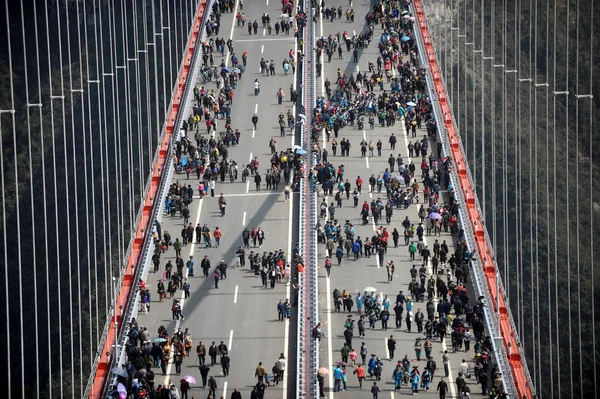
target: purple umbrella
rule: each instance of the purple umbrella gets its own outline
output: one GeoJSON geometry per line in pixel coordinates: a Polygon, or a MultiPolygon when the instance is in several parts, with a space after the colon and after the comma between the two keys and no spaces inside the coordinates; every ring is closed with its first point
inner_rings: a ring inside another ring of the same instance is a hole
{"type": "Polygon", "coordinates": [[[194,377],[189,375],[183,378],[184,380],[191,384],[196,384],[196,381],[194,377]]]}
{"type": "Polygon", "coordinates": [[[433,220],[438,219],[442,219],[442,217],[439,213],[435,212],[431,212],[433,213],[430,213],[428,217],[433,220]]]}

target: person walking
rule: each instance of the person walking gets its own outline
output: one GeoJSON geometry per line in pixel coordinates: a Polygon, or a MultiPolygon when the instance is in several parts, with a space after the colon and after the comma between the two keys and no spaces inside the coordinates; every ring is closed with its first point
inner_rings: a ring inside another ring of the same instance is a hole
{"type": "Polygon", "coordinates": [[[355,374],[357,376],[359,384],[359,388],[362,389],[362,383],[365,377],[365,374],[364,369],[360,363],[355,370],[354,369],[353,374],[355,374]]]}
{"type": "Polygon", "coordinates": [[[259,362],[259,363],[255,370],[255,377],[257,377],[257,382],[260,384],[264,383],[263,382],[264,377],[267,373],[261,362],[259,362]]]}
{"type": "Polygon", "coordinates": [[[218,387],[217,383],[214,377],[215,376],[211,376],[208,382],[208,386],[210,393],[214,399],[215,397],[216,399],[216,390],[218,387]]]}
{"type": "Polygon", "coordinates": [[[448,386],[444,379],[444,377],[443,376],[440,380],[440,381],[437,386],[437,390],[439,394],[439,399],[444,399],[446,398],[446,394],[448,390],[448,386]]]}
{"type": "Polygon", "coordinates": [[[390,357],[390,360],[393,360],[396,347],[396,340],[395,340],[393,335],[390,335],[389,339],[387,341],[387,345],[390,357]]]}
{"type": "Polygon", "coordinates": [[[381,391],[379,387],[378,387],[376,382],[373,382],[373,385],[371,389],[371,392],[373,396],[373,399],[378,399],[378,396],[381,391]]]}

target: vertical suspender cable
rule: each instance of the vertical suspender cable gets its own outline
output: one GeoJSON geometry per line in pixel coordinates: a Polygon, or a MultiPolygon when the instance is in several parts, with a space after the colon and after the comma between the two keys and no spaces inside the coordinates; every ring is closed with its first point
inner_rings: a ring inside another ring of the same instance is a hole
{"type": "MultiPolygon", "coordinates": [[[[122,187],[123,165],[123,157],[126,157],[127,167],[127,174],[129,197],[129,205],[128,207],[130,232],[134,227],[136,189],[135,191],[136,181],[134,178],[134,158],[132,138],[132,123],[131,100],[131,82],[130,69],[128,66],[128,30],[126,12],[127,3],[123,0],[121,0],[120,11],[120,21],[121,33],[117,36],[116,29],[117,18],[115,14],[116,6],[111,0],[113,20],[113,29],[111,32],[111,39],[113,42],[113,49],[112,56],[114,57],[115,73],[115,81],[116,89],[115,93],[117,109],[120,109],[119,93],[119,88],[121,81],[124,91],[125,129],[127,148],[125,155],[123,152],[123,147],[121,143],[121,134],[114,137],[115,155],[115,179],[117,190],[122,187]],[[122,60],[119,61],[118,37],[122,39],[122,60]],[[119,77],[121,69],[124,74],[123,80],[119,77]]],[[[123,220],[118,216],[118,226],[122,226],[123,220]]],[[[120,127],[120,118],[116,122],[120,127]]],[[[123,207],[123,201],[121,201],[121,207],[123,207]]]]}
{"type": "MultiPolygon", "coordinates": [[[[106,83],[104,83],[104,78],[110,78],[108,85],[110,85],[114,101],[114,78],[112,64],[107,69],[104,54],[105,50],[104,37],[102,4],[99,2],[97,7],[100,11],[99,15],[100,45],[101,65],[101,70],[103,78],[102,91],[102,103],[104,114],[103,120],[104,126],[100,128],[99,142],[101,166],[102,217],[103,221],[103,228],[102,235],[104,262],[104,280],[105,316],[109,315],[112,302],[113,289],[110,289],[112,276],[112,262],[111,241],[105,239],[112,230],[110,228],[110,217],[106,205],[106,193],[109,189],[108,184],[109,180],[108,169],[105,153],[109,150],[106,144],[106,136],[108,128],[107,96],[106,83]]],[[[118,135],[121,134],[114,125],[115,118],[113,106],[111,114],[113,121],[112,133],[118,135]]],[[[112,43],[109,36],[108,46],[111,55],[110,60],[112,60],[112,43]]],[[[109,32],[111,23],[110,12],[107,13],[109,32]]]]}
{"type": "MultiPolygon", "coordinates": [[[[2,204],[2,213],[3,231],[7,231],[6,220],[6,200],[4,162],[4,147],[2,129],[2,117],[0,113],[0,177],[2,204]]],[[[10,320],[10,314],[9,277],[8,267],[4,267],[5,273],[5,281],[4,285],[5,293],[5,311],[7,316],[6,321],[6,336],[11,337],[10,320]]],[[[7,235],[3,233],[4,259],[4,264],[8,266],[8,250],[7,235]]],[[[12,392],[12,376],[11,367],[6,367],[7,378],[6,382],[7,384],[8,392],[12,392]]],[[[7,359],[11,359],[11,346],[9,341],[7,339],[6,348],[7,359]]],[[[7,1],[6,6],[7,31],[9,26],[8,21],[8,3],[7,1]]],[[[11,78],[13,76],[11,72],[11,78]]]]}
{"type": "MultiPolygon", "coordinates": [[[[136,100],[135,108],[137,116],[138,148],[139,160],[138,162],[140,195],[140,205],[141,203],[141,197],[144,191],[146,173],[145,173],[144,148],[142,134],[142,119],[141,84],[140,75],[138,54],[137,50],[139,49],[138,37],[137,10],[136,1],[132,3],[133,55],[135,67],[134,71],[135,73],[135,80],[136,100]]],[[[127,57],[130,58],[130,53],[128,49],[127,57]]],[[[127,64],[128,68],[129,71],[129,64],[127,64]]]]}
{"type": "Polygon", "coordinates": [[[490,64],[491,76],[491,100],[492,104],[491,111],[491,132],[492,172],[492,180],[491,178],[492,187],[491,202],[492,206],[491,210],[493,239],[493,248],[497,248],[497,225],[496,186],[496,120],[496,75],[494,66],[494,61],[496,57],[496,35],[495,31],[496,21],[495,11],[496,7],[496,0],[491,0],[491,7],[491,55],[492,59],[490,64]]]}
{"type": "Polygon", "coordinates": [[[504,71],[508,67],[507,54],[507,46],[506,39],[507,29],[506,0],[502,0],[503,15],[502,32],[502,63],[505,67],[499,68],[501,74],[502,86],[502,176],[502,228],[503,232],[502,237],[503,248],[504,278],[505,296],[510,304],[510,292],[509,277],[510,271],[508,259],[509,259],[508,234],[508,210],[507,195],[508,191],[507,170],[507,163],[506,161],[508,148],[507,145],[507,138],[508,134],[506,112],[506,99],[507,95],[506,78],[504,71]]]}
{"type": "MultiPolygon", "coordinates": [[[[66,132],[67,128],[65,102],[65,95],[64,68],[63,62],[62,27],[62,21],[59,2],[57,5],[57,26],[60,60],[60,87],[62,98],[61,103],[62,119],[63,141],[64,177],[66,200],[67,206],[70,206],[70,199],[69,178],[67,148],[67,137],[66,132]]],[[[71,397],[74,399],[75,395],[73,389],[75,385],[73,332],[72,295],[72,259],[71,240],[67,240],[68,269],[69,303],[69,313],[70,317],[69,324],[70,337],[69,335],[70,347],[71,397]]],[[[71,238],[71,226],[69,213],[65,213],[67,225],[67,236],[71,238]]],[[[69,72],[71,68],[71,64],[69,59],[69,72]]],[[[67,39],[70,35],[67,32],[67,39]]]]}
{"type": "Polygon", "coordinates": [[[166,115],[167,109],[169,102],[167,87],[166,72],[165,61],[166,57],[165,52],[165,37],[163,28],[164,22],[163,4],[163,0],[159,0],[160,6],[160,22],[157,27],[158,31],[157,35],[161,37],[161,52],[163,83],[162,90],[163,88],[163,104],[160,115],[166,115]]]}
{"type": "MultiPolygon", "coordinates": [[[[43,200],[44,245],[45,253],[46,284],[47,330],[48,360],[48,396],[52,398],[52,341],[51,328],[50,305],[50,276],[49,267],[50,263],[49,254],[49,240],[48,227],[47,204],[44,193],[43,200]]],[[[34,24],[34,28],[36,44],[37,85],[38,94],[38,98],[42,98],[41,79],[40,51],[39,44],[38,17],[37,14],[37,2],[33,1],[34,24]]],[[[39,110],[40,126],[40,149],[41,159],[42,189],[45,194],[46,192],[45,144],[44,135],[44,129],[42,109],[40,106],[39,110]]],[[[38,397],[39,395],[39,379],[38,381],[38,397]]],[[[36,353],[40,352],[36,348],[36,353]]],[[[36,287],[33,288],[37,291],[36,287]]]]}
{"type": "MultiPolygon", "coordinates": [[[[76,212],[77,244],[77,285],[78,319],[79,365],[80,395],[84,394],[83,348],[82,311],[81,276],[82,263],[85,265],[86,272],[89,276],[89,269],[90,265],[89,258],[89,230],[87,227],[88,204],[87,185],[87,148],[85,116],[84,87],[83,86],[84,82],[83,67],[81,35],[81,28],[79,6],[79,2],[76,2],[76,13],[77,17],[76,21],[77,29],[77,47],[79,74],[79,90],[78,100],[81,105],[80,114],[84,153],[84,195],[85,199],[86,219],[85,227],[86,233],[86,242],[84,250],[88,258],[88,263],[81,262],[80,253],[79,228],[79,211],[76,212]]],[[[77,169],[76,156],[76,152],[75,113],[73,113],[73,139],[72,144],[74,169],[77,169]]],[[[78,195],[75,200],[76,208],[79,201],[78,195]]],[[[79,181],[75,176],[75,182],[79,181]]],[[[79,187],[76,183],[74,187],[79,187]]]]}
{"type": "MultiPolygon", "coordinates": [[[[553,114],[552,118],[553,134],[553,163],[552,167],[553,173],[553,181],[554,190],[553,192],[554,202],[556,205],[557,193],[558,193],[557,186],[556,161],[556,147],[557,143],[556,136],[556,96],[553,96],[553,114]]],[[[558,300],[559,296],[558,282],[556,278],[558,277],[558,241],[555,235],[553,238],[554,246],[554,257],[555,291],[554,295],[555,299],[555,315],[559,312],[558,300]]],[[[556,45],[556,28],[557,24],[556,9],[556,0],[554,0],[554,29],[553,62],[553,91],[557,91],[556,78],[556,60],[557,56],[556,45]]],[[[560,347],[559,330],[558,317],[555,317],[556,323],[556,340],[557,346],[556,350],[557,356],[557,364],[560,364],[560,347]]],[[[558,232],[557,213],[557,207],[554,205],[553,214],[553,231],[558,232]]],[[[562,374],[559,373],[559,377],[558,398],[560,398],[562,392],[561,387],[561,380],[562,374]]],[[[547,25],[549,27],[550,15],[548,12],[547,25]]],[[[550,164],[546,170],[550,171],[550,164]]],[[[548,229],[548,234],[550,237],[550,229],[548,229]]],[[[550,273],[550,267],[547,272],[550,273]]],[[[567,175],[568,173],[568,165],[567,167],[567,175]]],[[[548,39],[551,37],[548,35],[548,39]]],[[[547,277],[550,279],[550,275],[547,277]]]]}
{"type": "Polygon", "coordinates": [[[486,189],[486,175],[485,171],[487,170],[485,163],[486,156],[485,155],[485,107],[485,59],[484,61],[485,53],[485,0],[481,0],[481,96],[480,100],[481,108],[481,160],[482,182],[481,186],[482,192],[481,196],[482,200],[483,219],[483,223],[487,223],[486,189]]]}
{"type": "MultiPolygon", "coordinates": [[[[528,143],[529,151],[529,177],[528,181],[529,199],[529,260],[531,288],[533,292],[534,281],[534,267],[537,271],[537,260],[534,256],[534,243],[537,239],[537,236],[534,237],[534,194],[537,201],[537,192],[534,188],[534,181],[533,177],[534,163],[537,159],[534,160],[533,151],[534,145],[537,152],[537,141],[533,139],[537,137],[537,97],[536,92],[532,83],[536,80],[537,72],[533,67],[535,60],[533,54],[537,55],[537,29],[534,29],[534,8],[535,10],[535,24],[537,24],[537,0],[529,0],[529,25],[528,72],[527,79],[531,79],[528,86],[529,90],[529,105],[528,109],[529,113],[528,123],[529,139],[528,143]],[[532,133],[534,129],[536,133],[532,133]]],[[[539,323],[539,312],[536,325],[535,318],[535,302],[536,294],[539,299],[539,289],[536,293],[531,292],[531,312],[533,316],[531,323],[532,350],[534,362],[534,370],[537,368],[536,378],[541,382],[541,367],[537,367],[540,357],[535,355],[537,350],[536,337],[540,335],[539,323]]]]}
{"type": "MultiPolygon", "coordinates": [[[[569,351],[568,356],[569,360],[570,390],[570,397],[574,398],[573,360],[572,341],[572,303],[571,282],[572,278],[571,273],[571,245],[570,240],[571,236],[570,227],[570,188],[569,184],[570,180],[570,169],[569,164],[571,160],[569,156],[570,151],[569,140],[569,96],[564,94],[565,102],[565,110],[564,114],[565,122],[565,129],[566,179],[566,214],[567,252],[566,256],[567,260],[568,303],[568,321],[569,341],[568,345],[569,351]]],[[[569,88],[568,84],[569,80],[570,30],[570,0],[566,0],[566,32],[565,36],[566,40],[565,65],[565,85],[564,92],[568,92],[569,88]]],[[[556,18],[554,28],[556,37],[557,24],[556,18]]],[[[555,45],[554,53],[559,52],[555,45]]],[[[558,272],[554,279],[558,281],[558,272]]],[[[574,159],[578,158],[577,152],[574,159]]]]}
{"type": "MultiPolygon", "coordinates": [[[[575,153],[576,160],[575,169],[576,185],[575,189],[576,195],[576,226],[577,280],[577,288],[578,296],[577,300],[578,306],[577,317],[578,331],[578,347],[579,383],[580,395],[583,395],[584,390],[583,385],[583,373],[582,360],[583,356],[582,345],[582,336],[581,332],[582,328],[581,301],[582,295],[581,290],[580,247],[581,245],[579,211],[580,213],[579,200],[579,165],[580,161],[579,140],[579,101],[575,100],[575,153]]],[[[576,0],[576,33],[575,58],[576,62],[575,73],[575,93],[579,95],[579,35],[580,15],[579,0],[576,0]]],[[[567,57],[570,55],[567,52],[567,57]]]]}
{"type": "Polygon", "coordinates": [[[160,119],[161,114],[160,110],[159,99],[159,83],[158,60],[158,49],[157,42],[158,38],[155,33],[157,28],[156,18],[155,1],[151,0],[152,28],[151,39],[154,44],[152,47],[153,51],[154,67],[154,79],[153,79],[155,107],[154,114],[154,118],[156,122],[155,133],[157,141],[160,139],[161,130],[160,119]]]}
{"type": "Polygon", "coordinates": [[[516,237],[515,241],[517,253],[515,259],[517,263],[517,311],[519,315],[520,324],[517,328],[520,338],[520,343],[523,348],[524,327],[525,318],[520,316],[525,314],[523,303],[524,298],[523,294],[525,287],[523,279],[523,214],[522,212],[524,192],[522,182],[522,171],[523,165],[521,156],[522,142],[522,113],[521,88],[519,84],[519,72],[521,68],[521,51],[519,41],[521,30],[521,16],[519,11],[522,5],[522,0],[518,0],[514,5],[513,16],[514,14],[514,61],[514,68],[516,71],[514,74],[514,106],[518,108],[517,122],[515,125],[516,132],[514,140],[515,150],[515,201],[516,237]]]}
{"type": "MultiPolygon", "coordinates": [[[[94,318],[98,324],[99,315],[96,310],[95,317],[93,312],[92,289],[92,266],[97,267],[96,255],[95,213],[94,190],[94,169],[93,157],[94,151],[92,139],[93,135],[91,98],[90,79],[95,81],[98,79],[91,79],[90,68],[90,56],[88,35],[87,12],[86,2],[83,2],[83,15],[84,27],[83,31],[84,35],[85,51],[83,56],[85,60],[86,81],[88,85],[86,92],[88,115],[86,119],[85,112],[82,117],[84,121],[84,130],[87,121],[87,134],[83,134],[85,148],[88,148],[87,140],[89,139],[89,151],[84,152],[84,167],[86,202],[86,222],[88,252],[87,256],[88,264],[88,305],[90,334],[89,339],[89,345],[90,366],[92,366],[94,361],[94,352],[98,342],[94,340],[93,323],[94,318]],[[88,152],[91,159],[89,178],[88,177],[88,152]],[[92,195],[89,195],[91,186],[92,195]],[[90,200],[92,205],[90,210],[90,200]],[[90,220],[90,213],[92,216],[90,220]]],[[[96,76],[99,72],[96,68],[96,76]]],[[[85,110],[85,103],[82,108],[85,110]]],[[[97,286],[95,292],[97,292],[97,286]]]]}
{"type": "MultiPolygon", "coordinates": [[[[19,309],[23,309],[22,274],[21,232],[20,212],[21,208],[20,206],[19,183],[17,139],[16,128],[15,114],[11,112],[12,125],[13,147],[14,176],[15,192],[15,210],[17,217],[17,254],[18,268],[19,290],[19,309]]],[[[13,66],[10,21],[8,4],[6,4],[7,21],[7,34],[8,56],[10,77],[11,99],[11,109],[15,109],[14,96],[14,89],[13,66]]],[[[20,352],[21,389],[22,397],[25,398],[25,377],[24,370],[25,366],[24,359],[24,340],[22,336],[23,332],[23,313],[22,310],[19,314],[20,336],[19,340],[20,346],[20,352]]],[[[10,319],[10,313],[7,312],[7,319],[10,319]]],[[[8,262],[4,265],[8,269],[8,262]]],[[[11,336],[7,334],[7,338],[11,336]]]]}
{"type": "MultiPolygon", "coordinates": [[[[98,286],[98,281],[100,277],[98,270],[98,259],[99,254],[98,249],[97,231],[96,202],[96,173],[97,169],[96,156],[96,152],[94,148],[94,136],[92,126],[92,117],[98,121],[98,135],[99,137],[104,125],[106,115],[101,106],[101,90],[104,86],[103,82],[104,78],[102,74],[104,66],[100,64],[100,56],[97,54],[102,54],[103,49],[99,44],[98,31],[99,29],[101,34],[101,26],[98,22],[97,10],[100,9],[94,0],[92,6],[93,10],[94,44],[94,51],[89,53],[94,55],[96,75],[98,82],[96,97],[97,115],[90,115],[89,121],[90,125],[90,145],[91,149],[90,154],[92,169],[91,177],[92,193],[93,234],[94,250],[94,275],[96,326],[96,342],[94,347],[99,346],[101,333],[100,326],[100,292],[98,286]]],[[[88,100],[90,111],[92,108],[92,101],[90,91],[88,91],[88,100]]],[[[98,140],[100,150],[102,149],[100,137],[98,140]]],[[[102,238],[103,247],[105,248],[105,240],[102,238]]],[[[106,274],[106,267],[103,272],[106,274]]],[[[103,179],[101,171],[101,181],[103,179]]]]}
{"type": "Polygon", "coordinates": [[[148,53],[149,49],[147,43],[149,42],[147,24],[148,26],[147,15],[148,17],[146,1],[142,1],[143,27],[142,25],[143,32],[143,44],[138,51],[138,58],[143,54],[144,56],[144,68],[143,72],[145,79],[145,99],[147,138],[147,148],[148,152],[147,155],[148,159],[149,171],[152,169],[153,147],[152,122],[151,113],[150,84],[150,77],[149,58],[148,53]]]}
{"type": "MultiPolygon", "coordinates": [[[[73,63],[71,51],[71,42],[69,7],[65,1],[65,17],[67,37],[67,50],[69,78],[70,113],[71,137],[71,141],[73,169],[73,181],[78,183],[75,146],[75,120],[73,78],[73,63]]],[[[69,273],[70,322],[71,342],[71,369],[73,373],[71,390],[73,399],[76,395],[75,362],[75,337],[73,324],[75,319],[73,308],[73,267],[70,262],[69,273]]],[[[77,193],[79,185],[74,183],[74,196],[73,200],[74,204],[75,226],[75,246],[76,260],[74,263],[79,276],[80,263],[79,262],[80,257],[79,222],[78,197],[77,193]]],[[[65,119],[65,126],[64,135],[65,139],[64,148],[65,170],[69,170],[69,161],[67,143],[67,122],[65,119]]],[[[81,368],[81,333],[77,338],[80,348],[80,352],[78,361],[81,368]]],[[[80,392],[83,392],[82,371],[80,369],[79,378],[80,392]]],[[[71,212],[67,213],[68,223],[71,224],[71,212]]],[[[67,189],[67,203],[70,207],[69,191],[67,189]]],[[[65,177],[65,182],[69,185],[68,173],[65,177]]],[[[80,297],[75,295],[75,297],[80,307],[80,297]]],[[[80,326],[81,320],[80,312],[77,316],[80,326]]],[[[78,287],[81,279],[77,278],[78,287]]]]}
{"type": "MultiPolygon", "coordinates": [[[[4,163],[4,142],[1,125],[2,118],[0,113],[0,166],[2,190],[2,207],[3,231],[7,232],[6,221],[6,199],[4,163]]],[[[9,290],[8,255],[8,246],[6,234],[5,233],[3,238],[4,250],[5,277],[6,311],[6,338],[11,337],[10,322],[9,290]]],[[[6,26],[8,50],[11,96],[11,110],[15,108],[14,97],[14,81],[12,69],[11,44],[10,39],[10,18],[8,2],[5,3],[6,21],[6,26]]],[[[7,367],[7,376],[8,392],[12,392],[12,377],[10,367],[7,367]]],[[[6,351],[7,349],[7,358],[11,360],[11,346],[7,339],[6,351]]],[[[15,121],[13,113],[11,122],[14,128],[15,121]]],[[[17,212],[19,211],[17,206],[17,212]]]]}
{"type": "MultiPolygon", "coordinates": [[[[472,126],[472,148],[473,158],[471,171],[473,176],[474,188],[475,194],[477,191],[477,170],[478,170],[476,162],[477,161],[476,132],[476,99],[476,80],[474,75],[472,78],[472,106],[471,110],[472,126]]],[[[472,36],[469,42],[472,43],[471,48],[472,65],[473,73],[476,69],[475,60],[475,28],[476,22],[475,15],[475,9],[476,1],[472,0],[472,17],[471,21],[472,27],[472,36]]]]}
{"type": "MultiPolygon", "coordinates": [[[[591,276],[590,280],[591,284],[591,318],[592,344],[593,386],[597,386],[597,372],[596,349],[596,341],[595,328],[596,324],[595,303],[594,254],[595,249],[594,242],[594,217],[590,213],[590,270],[591,276]]],[[[589,170],[590,182],[589,180],[590,192],[590,210],[594,209],[593,197],[594,179],[593,174],[594,170],[593,159],[593,119],[594,103],[591,98],[588,98],[589,108],[589,170]]],[[[594,23],[594,3],[592,0],[591,4],[590,21],[590,40],[589,57],[590,63],[589,68],[590,72],[589,83],[589,94],[591,95],[593,87],[593,72],[594,64],[593,60],[594,48],[593,41],[594,35],[593,31],[594,23]]],[[[594,396],[598,399],[598,390],[594,390],[594,396]]]]}
{"type": "MultiPolygon", "coordinates": [[[[37,296],[38,291],[37,282],[37,253],[35,249],[36,242],[35,213],[33,169],[33,160],[30,107],[27,105],[27,122],[29,170],[29,184],[31,207],[32,249],[31,247],[33,272],[34,310],[35,340],[35,354],[39,353],[38,303],[37,296]]],[[[20,8],[21,14],[21,29],[23,45],[23,64],[25,67],[24,76],[26,104],[30,104],[29,87],[29,77],[27,71],[28,60],[27,59],[27,44],[25,30],[24,5],[22,1],[20,8]]],[[[40,366],[39,357],[36,357],[35,373],[36,387],[36,391],[38,398],[40,393],[40,366]]],[[[21,361],[23,367],[25,355],[23,344],[24,336],[22,335],[20,339],[22,347],[21,352],[21,361]]],[[[18,199],[20,195],[19,190],[19,181],[15,180],[15,197],[18,199]]],[[[20,311],[21,323],[23,319],[22,294],[22,290],[20,293],[20,311]]],[[[21,265],[19,261],[19,278],[20,290],[22,286],[21,265]]],[[[15,140],[15,170],[19,166],[16,161],[17,153],[15,140]]],[[[21,324],[21,334],[24,334],[23,323],[21,324]]],[[[9,34],[8,39],[9,47],[11,38],[9,34]]],[[[40,114],[42,107],[37,107],[40,114]]],[[[23,371],[21,376],[25,377],[23,371]]],[[[23,389],[25,385],[23,379],[23,389]]],[[[7,263],[4,267],[8,267],[7,263]]]]}
{"type": "MultiPolygon", "coordinates": [[[[59,241],[59,223],[58,200],[58,186],[56,168],[56,160],[57,156],[56,147],[56,139],[57,135],[55,127],[55,119],[53,101],[53,97],[52,61],[50,45],[51,38],[49,28],[48,0],[45,1],[46,23],[46,35],[48,39],[47,43],[48,61],[49,85],[51,89],[50,93],[51,97],[50,103],[51,113],[50,117],[52,130],[53,164],[54,205],[55,219],[56,258],[57,272],[57,285],[58,307],[58,317],[59,321],[58,326],[62,331],[62,303],[61,256],[61,247],[59,241]]],[[[62,333],[58,333],[59,343],[59,371],[60,397],[64,397],[63,346],[63,338],[62,333]]],[[[59,57],[62,58],[62,53],[59,57]]],[[[59,69],[62,71],[62,67],[59,69]]]]}

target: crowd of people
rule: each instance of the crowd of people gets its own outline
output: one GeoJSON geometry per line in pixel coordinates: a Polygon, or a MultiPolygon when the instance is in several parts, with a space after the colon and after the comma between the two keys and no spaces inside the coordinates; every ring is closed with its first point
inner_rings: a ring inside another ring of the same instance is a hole
{"type": "MultiPolygon", "coordinates": [[[[278,149],[276,139],[271,139],[268,144],[271,154],[268,167],[262,171],[257,156],[246,163],[239,163],[231,157],[230,150],[245,140],[232,118],[236,89],[244,74],[249,56],[245,50],[239,60],[232,40],[218,37],[223,14],[235,12],[235,0],[223,0],[214,2],[206,26],[207,41],[202,43],[200,78],[202,85],[195,86],[191,115],[183,122],[182,133],[174,143],[171,154],[176,176],[185,174],[185,178],[171,183],[164,204],[164,216],[184,222],[179,238],[156,222],[154,227],[152,263],[157,282],[158,302],[171,301],[172,321],[185,320],[182,303],[177,292],[183,290],[186,299],[193,290],[192,284],[200,277],[214,279],[214,289],[227,277],[228,269],[248,266],[266,289],[293,280],[292,271],[303,270],[303,262],[297,251],[287,255],[283,250],[259,251],[264,245],[269,245],[265,232],[260,226],[238,232],[222,231],[217,224],[211,226],[199,223],[195,226],[190,222],[192,202],[214,197],[221,215],[225,217],[228,204],[226,195],[217,193],[218,185],[253,180],[257,191],[263,189],[280,191],[281,182],[286,202],[292,192],[299,190],[300,178],[304,170],[303,159],[297,148],[278,149]],[[229,264],[224,260],[211,262],[211,250],[219,247],[222,237],[238,233],[242,244],[235,253],[234,261],[229,264]],[[202,249],[199,261],[192,255],[186,258],[181,253],[188,245],[195,245],[196,250],[202,249]],[[201,276],[195,274],[196,261],[202,272],[201,276]],[[218,65],[214,61],[219,55],[223,58],[218,65]],[[231,55],[229,60],[224,59],[226,50],[231,55]],[[174,260],[163,258],[172,256],[174,251],[174,260]]],[[[194,343],[189,328],[169,332],[169,326],[161,325],[154,331],[133,319],[129,325],[126,345],[127,361],[123,370],[112,370],[120,387],[111,392],[115,397],[187,399],[193,388],[207,389],[209,399],[217,398],[218,380],[215,375],[228,376],[234,362],[225,343],[194,343]],[[194,357],[194,349],[201,379],[197,384],[192,376],[183,376],[182,365],[187,358],[194,357]],[[168,374],[174,376],[164,385],[157,381],[168,374]],[[169,371],[170,364],[175,371],[169,371]]],[[[267,387],[279,384],[284,377],[287,360],[282,352],[269,369],[259,363],[255,370],[256,381],[249,398],[262,398],[267,387]]],[[[290,34],[292,30],[298,41],[307,14],[293,8],[291,1],[283,0],[281,10],[289,16],[275,23],[275,34],[290,34]]],[[[137,287],[140,294],[140,314],[150,314],[151,292],[145,281],[140,281],[137,287]]],[[[295,73],[297,59],[303,56],[291,50],[283,58],[281,74],[295,73]]],[[[294,297],[276,303],[276,311],[281,322],[289,318],[294,297]]],[[[287,120],[282,112],[276,122],[282,126],[281,136],[285,136],[287,129],[294,129],[296,120],[288,109],[287,120]]],[[[244,28],[246,22],[242,0],[238,0],[237,25],[244,28]]],[[[260,61],[261,69],[269,75],[276,75],[275,63],[260,61]]],[[[272,24],[268,14],[263,14],[262,25],[271,35],[272,24]]],[[[296,104],[297,94],[292,83],[288,92],[292,107],[296,104]]],[[[257,33],[258,23],[247,21],[249,35],[257,33]]],[[[260,129],[260,119],[255,113],[250,120],[254,129],[260,129]]],[[[280,105],[287,96],[280,88],[275,95],[280,105]]],[[[231,394],[231,399],[241,399],[241,392],[236,388],[231,394]]],[[[256,95],[260,95],[260,84],[257,79],[253,86],[256,95]]]]}

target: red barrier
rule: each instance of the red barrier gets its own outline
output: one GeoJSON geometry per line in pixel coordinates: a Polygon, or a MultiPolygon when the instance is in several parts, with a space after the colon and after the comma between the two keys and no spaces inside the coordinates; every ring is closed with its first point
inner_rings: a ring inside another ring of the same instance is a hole
{"type": "MultiPolygon", "coordinates": [[[[134,287],[134,277],[142,257],[143,245],[147,234],[152,231],[152,209],[159,203],[154,200],[158,197],[158,192],[165,168],[169,159],[169,144],[174,133],[175,124],[183,96],[186,81],[190,72],[191,64],[196,46],[200,38],[201,26],[207,0],[202,0],[199,5],[198,13],[188,45],[188,49],[186,53],[182,70],[178,79],[178,83],[166,124],[166,131],[158,153],[158,159],[154,167],[151,177],[151,184],[142,207],[142,216],[136,229],[132,251],[126,262],[127,266],[121,287],[115,305],[118,310],[125,307],[134,287]]],[[[115,316],[111,317],[107,336],[104,341],[89,397],[94,398],[100,398],[110,375],[111,358],[116,339],[115,332],[115,316]]],[[[121,331],[123,314],[117,314],[117,328],[121,331]]]]}
{"type": "Polygon", "coordinates": [[[459,144],[459,138],[452,119],[451,110],[447,100],[446,90],[441,80],[441,76],[428,30],[426,18],[420,0],[413,0],[421,33],[425,46],[426,55],[433,78],[436,92],[440,105],[445,126],[460,184],[460,188],[466,201],[466,210],[474,232],[477,249],[482,266],[484,270],[490,296],[495,307],[499,305],[499,309],[494,308],[500,315],[500,327],[503,343],[509,355],[509,361],[519,398],[532,398],[532,392],[522,362],[514,332],[509,320],[507,307],[502,295],[497,296],[497,273],[492,257],[492,252],[488,245],[483,228],[482,218],[475,203],[474,190],[468,177],[464,155],[459,144]]]}

